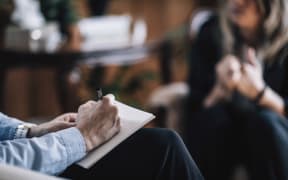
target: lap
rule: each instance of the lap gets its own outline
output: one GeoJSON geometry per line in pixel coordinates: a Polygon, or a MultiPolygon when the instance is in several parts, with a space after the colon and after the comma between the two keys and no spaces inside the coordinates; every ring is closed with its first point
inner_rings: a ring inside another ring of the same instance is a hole
{"type": "Polygon", "coordinates": [[[173,131],[165,129],[151,128],[143,128],[131,136],[114,149],[88,170],[84,170],[78,167],[73,166],[64,173],[64,176],[72,178],[79,177],[78,179],[104,179],[110,179],[118,177],[123,177],[126,179],[155,179],[155,177],[159,177],[164,175],[168,172],[165,166],[169,167],[173,164],[175,167],[171,169],[171,173],[175,171],[180,167],[179,172],[184,171],[184,169],[191,169],[195,174],[199,173],[198,170],[191,157],[186,150],[183,143],[177,134],[173,131]],[[176,162],[168,162],[173,161],[174,157],[176,162]]]}
{"type": "Polygon", "coordinates": [[[217,176],[223,169],[223,172],[227,172],[237,163],[243,163],[252,168],[252,174],[261,179],[269,179],[269,174],[275,174],[276,177],[284,177],[288,178],[286,171],[288,167],[288,122],[287,118],[281,116],[275,112],[268,109],[260,108],[250,111],[239,111],[233,114],[225,107],[218,106],[210,109],[199,111],[190,115],[190,125],[189,125],[187,142],[189,149],[199,166],[205,176],[217,176]],[[218,162],[222,162],[220,167],[218,162]],[[214,173],[210,171],[214,169],[214,173]]]}

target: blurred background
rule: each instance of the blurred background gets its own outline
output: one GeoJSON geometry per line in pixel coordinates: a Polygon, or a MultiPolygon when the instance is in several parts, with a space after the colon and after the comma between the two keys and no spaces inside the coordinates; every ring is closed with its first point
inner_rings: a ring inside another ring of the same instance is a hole
{"type": "MultiPolygon", "coordinates": [[[[104,93],[114,93],[119,100],[143,109],[149,108],[149,101],[152,93],[164,83],[163,67],[163,57],[173,58],[173,68],[168,71],[168,81],[179,82],[186,80],[187,72],[185,48],[191,17],[198,4],[195,0],[75,0],[65,1],[55,0],[48,3],[33,0],[17,1],[1,0],[1,9],[4,13],[2,20],[2,48],[22,53],[27,52],[32,54],[47,53],[48,57],[52,54],[72,52],[80,52],[108,50],[112,55],[115,50],[126,50],[138,46],[145,46],[155,48],[144,55],[136,58],[134,63],[121,63],[126,60],[119,56],[119,63],[111,62],[100,65],[96,63],[80,63],[76,65],[71,62],[73,67],[68,63],[67,68],[60,68],[56,65],[51,67],[41,64],[41,57],[37,58],[41,65],[35,67],[32,63],[20,58],[21,64],[14,63],[5,56],[0,58],[12,62],[7,66],[3,65],[2,80],[3,85],[1,103],[1,110],[11,116],[26,120],[41,118],[52,117],[65,111],[76,111],[79,104],[95,97],[95,93],[98,86],[103,88],[104,93]],[[80,45],[63,45],[63,41],[72,42],[74,32],[69,32],[69,24],[76,24],[80,30],[80,45]],[[163,42],[169,38],[175,41],[176,56],[171,55],[175,52],[171,48],[167,50],[160,48],[163,42]],[[55,12],[56,6],[62,8],[59,13],[55,12]],[[62,89],[62,94],[58,92],[60,85],[62,89]],[[63,91],[63,83],[67,83],[63,91]],[[64,4],[70,7],[60,7],[64,4]],[[53,12],[58,15],[53,18],[53,12]],[[61,78],[65,81],[57,82],[61,78]],[[62,96],[66,96],[64,101],[62,96]]],[[[215,2],[200,2],[209,5],[215,2]]],[[[134,57],[128,57],[132,62],[134,57]]],[[[117,60],[117,56],[113,58],[117,60]]]]}
{"type": "MultiPolygon", "coordinates": [[[[254,100],[235,88],[228,91],[218,82],[220,73],[226,72],[225,76],[230,77],[231,73],[215,69],[225,54],[233,54],[246,64],[247,46],[255,48],[266,69],[278,67],[278,69],[262,71],[261,67],[253,70],[260,76],[258,80],[262,82],[262,73],[276,73],[268,84],[275,89],[283,87],[283,97],[287,96],[287,86],[284,75],[282,60],[287,58],[287,15],[288,3],[284,0],[227,0],[217,6],[218,0],[15,0],[0,0],[0,110],[6,114],[26,121],[39,123],[50,119],[64,112],[76,112],[79,106],[86,101],[97,98],[97,90],[102,89],[104,94],[112,93],[120,101],[140,109],[154,113],[157,117],[147,126],[172,128],[180,134],[205,177],[227,179],[247,179],[247,169],[252,168],[261,179],[269,179],[262,169],[266,164],[268,170],[275,165],[270,165],[270,154],[285,154],[286,159],[277,156],[278,160],[287,160],[286,153],[263,152],[271,145],[266,142],[258,146],[269,132],[256,130],[261,129],[260,125],[249,127],[250,123],[256,122],[250,114],[250,110],[255,110],[255,114],[261,113],[258,106],[266,87],[262,91],[254,100]],[[282,61],[273,67],[268,60],[282,61]],[[206,106],[206,100],[212,97],[215,102],[206,106]],[[259,132],[259,139],[250,139],[259,132]],[[244,133],[253,133],[245,137],[244,133]],[[247,149],[256,154],[249,154],[247,149]],[[266,159],[268,163],[260,163],[266,159]],[[210,90],[214,96],[210,97],[210,90]]],[[[272,139],[280,139],[287,143],[287,136],[275,134],[272,139]]],[[[287,124],[282,123],[283,113],[280,120],[272,122],[287,128],[287,124]]],[[[287,144],[284,149],[279,145],[281,151],[286,152],[287,144]]],[[[267,174],[274,175],[267,170],[267,174]]]]}
{"type": "Polygon", "coordinates": [[[102,88],[103,94],[113,93],[117,100],[137,108],[154,113],[157,117],[146,127],[166,127],[176,130],[181,134],[183,104],[182,100],[188,95],[188,87],[186,83],[188,76],[188,57],[194,37],[208,15],[210,10],[216,7],[214,0],[144,0],[0,0],[0,112],[25,121],[38,124],[48,121],[60,114],[67,112],[77,112],[79,106],[89,100],[97,100],[97,91],[102,88]],[[197,16],[199,10],[205,12],[197,16]]]}

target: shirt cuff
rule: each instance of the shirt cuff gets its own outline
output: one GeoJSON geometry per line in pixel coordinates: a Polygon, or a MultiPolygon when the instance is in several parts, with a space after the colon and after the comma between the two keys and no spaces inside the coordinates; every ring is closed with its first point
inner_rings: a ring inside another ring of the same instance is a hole
{"type": "Polygon", "coordinates": [[[67,164],[70,165],[75,162],[78,161],[83,158],[86,154],[86,145],[84,139],[82,135],[78,129],[74,127],[63,130],[59,131],[58,130],[57,134],[59,138],[61,143],[66,147],[67,159],[67,164]]]}
{"type": "Polygon", "coordinates": [[[15,133],[14,139],[27,138],[28,131],[33,127],[37,125],[36,124],[28,123],[24,123],[19,125],[18,126],[15,133]]]}

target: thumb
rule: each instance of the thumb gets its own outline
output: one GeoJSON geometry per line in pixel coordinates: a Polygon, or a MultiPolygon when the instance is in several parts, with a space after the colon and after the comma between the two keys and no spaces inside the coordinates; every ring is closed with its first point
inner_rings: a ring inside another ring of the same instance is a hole
{"type": "Polygon", "coordinates": [[[223,90],[223,85],[219,82],[218,81],[216,85],[215,85],[210,93],[204,100],[203,104],[205,108],[208,108],[218,103],[223,99],[225,99],[224,96],[223,90]]]}

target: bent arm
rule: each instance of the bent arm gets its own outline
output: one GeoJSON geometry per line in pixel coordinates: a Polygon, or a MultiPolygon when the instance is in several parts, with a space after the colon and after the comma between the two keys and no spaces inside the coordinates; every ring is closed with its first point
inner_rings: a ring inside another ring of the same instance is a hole
{"type": "Polygon", "coordinates": [[[267,88],[264,93],[263,96],[259,102],[259,105],[266,107],[276,112],[280,115],[283,116],[287,115],[287,113],[284,107],[288,105],[288,101],[287,99],[285,100],[274,91],[270,88],[267,88]]]}
{"type": "Polygon", "coordinates": [[[38,138],[26,139],[19,139],[4,141],[0,142],[0,163],[21,167],[52,175],[58,174],[65,170],[68,166],[84,157],[86,153],[85,143],[83,138],[80,132],[77,128],[69,128],[55,133],[51,133],[44,136],[38,138]]]}

